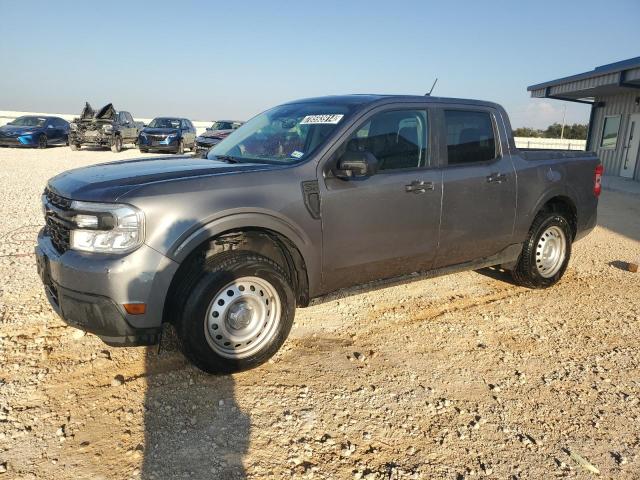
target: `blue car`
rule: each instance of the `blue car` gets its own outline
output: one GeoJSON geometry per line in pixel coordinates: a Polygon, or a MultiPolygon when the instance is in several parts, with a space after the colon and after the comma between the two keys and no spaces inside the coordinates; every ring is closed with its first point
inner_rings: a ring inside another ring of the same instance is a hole
{"type": "Polygon", "coordinates": [[[196,134],[196,130],[191,121],[185,118],[165,117],[159,117],[152,120],[152,122],[141,131],[138,137],[138,145],[140,152],[157,151],[168,151],[174,153],[183,154],[186,147],[194,151],[194,146],[196,134]]]}
{"type": "Polygon", "coordinates": [[[0,128],[0,146],[46,148],[50,145],[68,145],[69,123],[62,118],[49,116],[22,116],[5,125],[0,128]]]}

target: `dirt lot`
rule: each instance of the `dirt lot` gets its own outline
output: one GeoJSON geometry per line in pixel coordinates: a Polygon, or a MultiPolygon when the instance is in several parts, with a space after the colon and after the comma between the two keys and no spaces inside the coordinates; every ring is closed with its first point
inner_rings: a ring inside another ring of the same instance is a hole
{"type": "Polygon", "coordinates": [[[162,348],[115,349],[64,325],[49,308],[36,274],[32,250],[41,219],[39,197],[47,178],[63,170],[91,163],[138,156],[138,152],[70,152],[66,147],[41,151],[0,149],[0,324],[0,478],[93,479],[363,478],[368,479],[437,478],[593,478],[597,468],[603,478],[640,479],[640,275],[621,270],[621,262],[640,258],[640,197],[605,191],[601,200],[599,228],[574,247],[574,256],[564,280],[552,290],[534,291],[514,286],[505,275],[488,271],[470,272],[432,279],[415,277],[411,283],[349,292],[298,311],[291,339],[273,361],[259,369],[228,377],[209,377],[189,365],[169,344],[162,348]]]}

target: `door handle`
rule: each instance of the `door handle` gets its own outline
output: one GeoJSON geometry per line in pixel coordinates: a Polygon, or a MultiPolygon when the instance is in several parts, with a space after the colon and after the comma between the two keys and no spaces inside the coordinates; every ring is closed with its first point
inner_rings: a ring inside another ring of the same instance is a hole
{"type": "Polygon", "coordinates": [[[408,193],[415,193],[417,194],[422,193],[426,193],[426,191],[432,191],[436,188],[433,182],[428,182],[415,180],[405,186],[405,191],[408,193]]]}
{"type": "Polygon", "coordinates": [[[505,182],[507,181],[507,177],[505,174],[501,174],[496,172],[491,174],[486,177],[486,181],[489,183],[500,183],[505,182]]]}

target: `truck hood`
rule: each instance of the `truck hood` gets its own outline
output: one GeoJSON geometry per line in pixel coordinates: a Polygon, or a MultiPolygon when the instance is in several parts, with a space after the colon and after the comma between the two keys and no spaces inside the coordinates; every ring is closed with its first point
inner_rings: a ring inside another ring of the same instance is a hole
{"type": "Polygon", "coordinates": [[[151,183],[237,172],[280,168],[275,165],[245,163],[237,164],[232,164],[220,161],[204,159],[197,159],[190,156],[177,156],[112,162],[85,167],[64,172],[50,179],[48,183],[48,188],[60,196],[76,200],[106,202],[115,201],[121,196],[139,186],[151,183]]]}

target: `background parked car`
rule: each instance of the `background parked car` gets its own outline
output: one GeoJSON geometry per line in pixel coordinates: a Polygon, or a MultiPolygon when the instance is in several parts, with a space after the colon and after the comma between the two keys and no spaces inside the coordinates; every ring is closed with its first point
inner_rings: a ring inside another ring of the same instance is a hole
{"type": "Polygon", "coordinates": [[[157,117],[152,120],[149,125],[142,129],[138,138],[138,145],[141,152],[147,152],[151,150],[156,150],[169,151],[180,154],[184,153],[185,148],[190,148],[193,152],[196,135],[196,130],[191,121],[185,118],[167,117],[157,117]]]}
{"type": "Polygon", "coordinates": [[[97,112],[92,109],[89,103],[86,103],[81,115],[70,124],[69,143],[72,150],[77,150],[84,146],[94,146],[109,147],[114,152],[120,152],[125,144],[135,144],[140,130],[144,125],[140,122],[134,121],[132,115],[126,111],[117,111],[110,102],[97,112]]]}
{"type": "Polygon", "coordinates": [[[68,143],[69,123],[63,119],[58,117],[42,116],[22,116],[5,125],[0,128],[0,146],[29,147],[45,148],[50,145],[65,145],[68,143]]]}
{"type": "Polygon", "coordinates": [[[202,158],[206,157],[207,152],[214,146],[240,126],[245,122],[241,121],[221,120],[219,121],[215,121],[211,127],[207,128],[206,132],[196,138],[195,145],[195,156],[202,158]]]}

